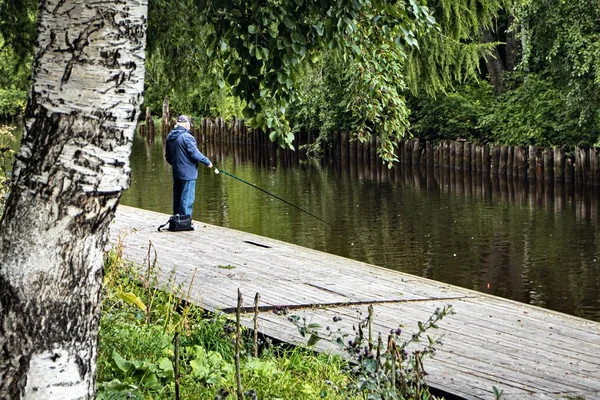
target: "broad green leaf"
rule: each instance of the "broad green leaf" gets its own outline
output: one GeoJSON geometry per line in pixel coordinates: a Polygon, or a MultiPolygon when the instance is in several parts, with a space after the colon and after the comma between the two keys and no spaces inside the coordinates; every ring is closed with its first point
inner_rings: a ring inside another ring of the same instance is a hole
{"type": "Polygon", "coordinates": [[[314,346],[321,338],[317,335],[312,333],[307,342],[307,346],[314,346]]]}
{"type": "Polygon", "coordinates": [[[255,118],[257,122],[257,123],[262,124],[263,121],[265,117],[264,113],[260,112],[262,113],[258,113],[255,117],[255,118]]]}
{"type": "Polygon", "coordinates": [[[286,16],[284,20],[284,23],[288,29],[293,30],[296,28],[296,24],[293,19],[288,16],[286,16]]]}
{"type": "Polygon", "coordinates": [[[138,388],[137,386],[130,384],[124,383],[117,379],[114,379],[108,382],[102,382],[98,383],[99,388],[108,389],[106,390],[113,392],[119,392],[129,390],[137,390],[138,388]]]}
{"type": "Polygon", "coordinates": [[[129,373],[133,371],[134,367],[134,364],[125,359],[121,356],[114,350],[113,351],[111,357],[114,363],[119,370],[123,372],[124,375],[129,375],[129,373]]]}
{"type": "Polygon", "coordinates": [[[251,358],[246,362],[244,366],[246,370],[252,371],[258,375],[266,377],[270,377],[274,375],[279,372],[276,364],[272,361],[263,361],[255,358],[251,358]]]}
{"type": "Polygon", "coordinates": [[[245,107],[243,110],[243,114],[244,118],[248,120],[252,118],[254,114],[254,111],[249,107],[245,107]]]}
{"type": "Polygon", "coordinates": [[[313,25],[313,27],[316,31],[319,36],[323,36],[324,32],[324,27],[322,23],[317,23],[319,24],[313,25]]]}
{"type": "Polygon", "coordinates": [[[148,388],[157,388],[157,389],[161,387],[161,385],[156,375],[157,374],[146,372],[140,383],[141,386],[148,388]]]}
{"type": "Polygon", "coordinates": [[[136,305],[141,311],[146,312],[146,306],[140,298],[132,292],[125,293],[121,291],[117,291],[117,297],[130,304],[136,305]]]}
{"type": "Polygon", "coordinates": [[[292,32],[292,40],[295,42],[303,45],[306,44],[306,38],[302,35],[294,32],[293,34],[292,32]]]}
{"type": "Polygon", "coordinates": [[[159,361],[158,365],[160,369],[166,372],[170,372],[172,373],[174,369],[173,368],[173,363],[170,359],[166,357],[162,357],[159,361]]]}

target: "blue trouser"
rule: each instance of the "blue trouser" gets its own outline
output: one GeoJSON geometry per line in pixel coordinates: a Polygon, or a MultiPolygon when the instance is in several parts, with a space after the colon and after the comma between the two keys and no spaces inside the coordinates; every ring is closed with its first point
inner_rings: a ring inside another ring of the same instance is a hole
{"type": "Polygon", "coordinates": [[[173,187],[173,215],[179,214],[180,215],[192,215],[192,207],[194,202],[195,196],[195,190],[196,180],[174,180],[173,187]]]}

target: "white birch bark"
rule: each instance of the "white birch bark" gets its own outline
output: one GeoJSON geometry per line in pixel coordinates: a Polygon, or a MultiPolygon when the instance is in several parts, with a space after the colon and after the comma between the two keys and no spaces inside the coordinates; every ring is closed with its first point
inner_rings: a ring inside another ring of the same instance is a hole
{"type": "Polygon", "coordinates": [[[94,397],[103,255],[108,236],[108,225],[112,219],[122,190],[128,186],[131,143],[142,100],[147,7],[147,0],[41,0],[38,19],[38,35],[32,85],[26,115],[26,125],[21,149],[14,166],[12,188],[0,226],[0,399],[77,399],[94,397]]]}

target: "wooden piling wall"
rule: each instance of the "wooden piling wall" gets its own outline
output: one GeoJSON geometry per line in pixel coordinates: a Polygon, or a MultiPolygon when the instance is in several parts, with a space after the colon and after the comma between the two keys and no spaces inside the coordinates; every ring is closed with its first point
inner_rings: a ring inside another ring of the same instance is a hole
{"type": "MultiPolygon", "coordinates": [[[[443,140],[436,143],[410,138],[396,143],[394,168],[398,169],[419,168],[449,169],[457,171],[475,173],[486,179],[495,176],[503,176],[534,181],[549,181],[591,185],[600,185],[600,149],[578,146],[569,149],[556,147],[546,148],[535,146],[517,146],[497,144],[481,144],[458,141],[443,140]]],[[[314,145],[315,134],[307,132],[297,133],[293,142],[294,150],[280,148],[269,141],[268,135],[258,130],[248,130],[242,119],[227,122],[221,118],[202,118],[194,123],[193,132],[200,146],[204,143],[214,143],[255,147],[263,146],[268,148],[268,155],[264,156],[269,165],[275,166],[278,160],[283,165],[298,163],[308,157],[308,148],[314,145]]],[[[343,165],[356,163],[369,165],[379,180],[379,169],[386,175],[385,179],[399,175],[397,171],[392,172],[380,167],[382,161],[377,151],[379,139],[375,134],[365,141],[353,140],[346,131],[336,136],[330,144],[324,147],[319,144],[323,161],[343,165]]],[[[150,140],[154,140],[154,124],[148,110],[145,124],[139,126],[139,132],[150,140]]],[[[162,121],[161,128],[171,130],[174,124],[174,120],[162,121]]],[[[170,118],[168,104],[166,100],[162,116],[170,118]]]]}

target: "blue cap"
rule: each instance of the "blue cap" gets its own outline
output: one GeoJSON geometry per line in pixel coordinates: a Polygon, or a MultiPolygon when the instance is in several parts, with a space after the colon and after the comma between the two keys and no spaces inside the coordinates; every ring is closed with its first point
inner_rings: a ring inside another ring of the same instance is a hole
{"type": "Polygon", "coordinates": [[[179,115],[176,121],[178,123],[189,123],[191,127],[193,125],[192,121],[190,117],[186,115],[179,115]]]}

